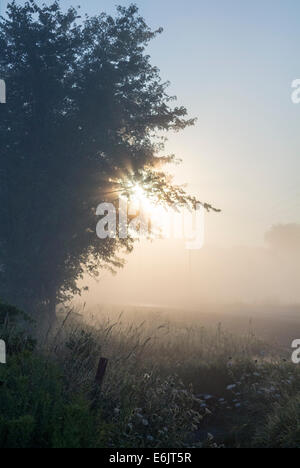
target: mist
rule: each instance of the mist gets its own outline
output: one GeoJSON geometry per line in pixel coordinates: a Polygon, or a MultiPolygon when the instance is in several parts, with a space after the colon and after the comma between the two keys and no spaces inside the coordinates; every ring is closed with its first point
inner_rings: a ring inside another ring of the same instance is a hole
{"type": "Polygon", "coordinates": [[[89,290],[81,299],[92,305],[104,303],[127,305],[145,305],[182,308],[196,308],[204,304],[230,304],[234,303],[257,304],[291,304],[300,303],[299,275],[300,245],[299,239],[300,225],[278,225],[267,231],[264,244],[260,246],[232,246],[228,248],[206,244],[201,250],[187,250],[183,241],[168,240],[142,241],[136,246],[136,250],[127,258],[125,267],[114,276],[107,272],[100,274],[99,281],[95,282],[86,277],[84,283],[89,285],[89,290]]]}

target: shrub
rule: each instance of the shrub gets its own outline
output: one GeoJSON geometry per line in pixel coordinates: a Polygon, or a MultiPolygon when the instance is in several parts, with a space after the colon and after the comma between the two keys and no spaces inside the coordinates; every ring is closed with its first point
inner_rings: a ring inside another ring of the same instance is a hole
{"type": "MultiPolygon", "coordinates": [[[[52,448],[56,447],[63,448],[86,448],[101,445],[100,435],[101,419],[97,411],[91,411],[89,399],[79,393],[70,395],[65,392],[64,378],[57,366],[41,356],[26,352],[10,358],[7,365],[2,367],[1,376],[4,383],[0,388],[0,448],[52,448]]],[[[102,428],[102,441],[103,439],[103,426],[102,428]]]]}
{"type": "Polygon", "coordinates": [[[260,429],[258,430],[254,440],[254,444],[256,447],[267,448],[300,448],[300,395],[299,393],[295,396],[290,398],[284,399],[284,401],[275,404],[271,413],[267,416],[266,421],[260,429]]]}

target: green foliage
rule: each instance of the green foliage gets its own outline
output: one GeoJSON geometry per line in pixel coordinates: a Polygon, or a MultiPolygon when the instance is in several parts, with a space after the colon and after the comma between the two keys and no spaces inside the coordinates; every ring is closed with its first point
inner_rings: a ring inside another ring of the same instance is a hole
{"type": "Polygon", "coordinates": [[[10,346],[11,335],[7,336],[9,349],[8,364],[0,366],[0,447],[81,448],[103,447],[124,448],[154,447],[169,448],[208,447],[299,447],[300,372],[297,366],[278,358],[278,354],[250,334],[234,337],[218,327],[216,331],[194,325],[188,328],[172,321],[162,324],[157,317],[139,324],[138,319],[128,325],[122,317],[113,322],[101,319],[88,325],[83,323],[76,317],[61,320],[54,331],[36,347],[27,347],[26,342],[19,347],[10,346]],[[101,387],[95,384],[97,366],[100,356],[106,356],[110,361],[101,387]]]}
{"type": "MultiPolygon", "coordinates": [[[[97,412],[90,412],[90,401],[79,393],[68,395],[65,391],[64,380],[59,368],[45,358],[26,353],[14,357],[10,357],[8,365],[1,369],[1,377],[4,383],[0,388],[0,448],[36,448],[85,448],[98,446],[101,440],[99,429],[101,425],[101,420],[97,412]]],[[[102,423],[102,433],[106,425],[102,423]]]]}
{"type": "Polygon", "coordinates": [[[19,323],[21,318],[24,321],[30,321],[30,319],[28,315],[18,309],[17,307],[6,304],[0,302],[0,326],[4,326],[5,322],[15,323],[19,323]]]}
{"type": "Polygon", "coordinates": [[[0,366],[0,448],[22,448],[35,447],[42,448],[67,447],[76,448],[96,446],[105,440],[105,423],[101,424],[101,420],[98,412],[91,413],[90,407],[91,403],[89,398],[83,396],[80,390],[70,392],[64,374],[64,369],[45,352],[37,349],[35,340],[30,337],[26,328],[31,321],[25,314],[14,307],[4,304],[0,304],[0,337],[6,341],[8,355],[7,364],[0,366]],[[101,437],[99,433],[100,426],[102,430],[101,437]]]}
{"type": "Polygon", "coordinates": [[[300,448],[300,397],[299,393],[295,396],[290,396],[279,403],[276,403],[273,407],[270,414],[267,417],[262,427],[258,429],[254,440],[254,444],[256,447],[269,448],[300,448]]]}
{"type": "Polygon", "coordinates": [[[127,396],[125,400],[121,400],[119,406],[115,408],[113,421],[118,429],[112,442],[112,447],[129,447],[146,448],[157,447],[170,448],[185,447],[188,442],[188,435],[197,429],[205,413],[200,407],[201,403],[194,395],[191,388],[187,389],[178,377],[170,377],[162,379],[154,375],[146,374],[135,379],[131,383],[127,382],[127,396]]]}
{"type": "Polygon", "coordinates": [[[20,353],[24,351],[31,351],[35,348],[36,342],[28,333],[28,329],[32,328],[33,322],[31,318],[26,314],[24,312],[13,306],[6,304],[0,302],[0,337],[6,341],[7,345],[7,351],[13,354],[20,353]]]}

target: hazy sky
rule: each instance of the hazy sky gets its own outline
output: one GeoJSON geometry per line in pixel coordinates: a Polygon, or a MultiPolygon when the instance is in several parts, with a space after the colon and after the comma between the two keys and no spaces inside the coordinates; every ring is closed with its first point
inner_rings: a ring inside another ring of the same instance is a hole
{"type": "MultiPolygon", "coordinates": [[[[188,182],[191,191],[222,208],[224,214],[210,216],[207,220],[207,242],[225,245],[238,243],[247,244],[261,243],[265,231],[270,225],[280,222],[300,222],[300,131],[300,107],[291,102],[291,82],[300,76],[300,58],[299,54],[300,34],[299,22],[300,14],[300,2],[296,0],[187,0],[136,0],[141,12],[152,27],[164,26],[165,32],[153,42],[149,49],[153,64],[159,65],[163,78],[171,80],[171,93],[178,96],[179,103],[187,106],[191,116],[199,117],[197,125],[180,134],[170,135],[168,149],[184,159],[184,164],[177,172],[180,181],[188,182]]],[[[94,14],[101,11],[113,12],[115,3],[107,0],[63,0],[62,5],[81,4],[83,12],[94,14]]],[[[118,2],[126,6],[132,2],[123,0],[118,2]]]]}

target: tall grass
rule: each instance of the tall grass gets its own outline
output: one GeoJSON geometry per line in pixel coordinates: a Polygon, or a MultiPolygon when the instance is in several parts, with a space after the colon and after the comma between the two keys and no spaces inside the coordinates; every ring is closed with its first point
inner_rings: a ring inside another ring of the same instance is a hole
{"type": "Polygon", "coordinates": [[[37,342],[29,338],[25,318],[10,320],[11,311],[2,308],[2,322],[0,319],[0,337],[5,336],[9,344],[9,364],[0,367],[0,380],[4,383],[0,388],[0,447],[152,447],[175,448],[185,447],[290,446],[299,444],[298,422],[293,412],[299,401],[300,372],[296,366],[284,361],[281,355],[256,338],[250,327],[243,335],[235,336],[224,330],[221,325],[208,329],[196,323],[188,324],[160,316],[132,317],[128,319],[125,314],[108,317],[104,314],[90,315],[86,313],[84,318],[75,310],[63,311],[55,328],[36,335],[37,342]],[[105,356],[109,361],[105,377],[101,387],[94,382],[99,358],[105,356]]]}

